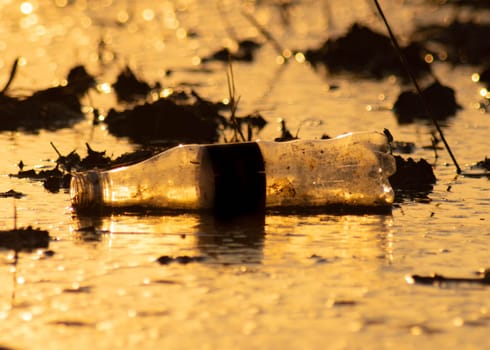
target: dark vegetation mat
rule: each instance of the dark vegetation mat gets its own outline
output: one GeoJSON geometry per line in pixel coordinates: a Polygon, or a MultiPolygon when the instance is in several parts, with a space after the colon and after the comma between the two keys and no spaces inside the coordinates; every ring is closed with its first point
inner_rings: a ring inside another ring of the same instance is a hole
{"type": "Polygon", "coordinates": [[[10,78],[6,85],[0,93],[0,131],[5,130],[21,130],[34,132],[40,129],[56,130],[57,129],[71,126],[75,123],[83,119],[84,115],[81,109],[80,99],[87,93],[89,89],[95,86],[95,79],[89,74],[83,66],[76,66],[69,71],[67,78],[67,84],[64,86],[59,86],[37,91],[28,96],[14,96],[7,93],[10,85],[15,75],[17,68],[17,60],[13,66],[10,78]]]}
{"type": "Polygon", "coordinates": [[[471,22],[463,22],[455,20],[448,25],[430,25],[418,28],[412,35],[412,40],[419,42],[424,42],[426,46],[431,48],[431,51],[435,52],[434,58],[454,64],[466,64],[479,65],[488,64],[490,60],[490,24],[471,22]]]}
{"type": "MultiPolygon", "coordinates": [[[[334,39],[327,39],[319,48],[313,49],[307,49],[305,53],[306,59],[315,67],[323,64],[329,71],[335,73],[344,71],[359,74],[366,77],[380,79],[392,75],[396,75],[408,81],[408,77],[392,45],[389,37],[385,35],[372,30],[368,27],[358,23],[354,23],[345,35],[334,39]]],[[[414,42],[401,48],[414,75],[421,76],[432,74],[430,65],[423,58],[428,52],[421,44],[414,42]]]]}
{"type": "Polygon", "coordinates": [[[35,228],[29,226],[25,228],[18,228],[10,230],[4,230],[0,231],[0,249],[5,249],[14,250],[18,252],[23,251],[31,251],[37,249],[48,248],[51,238],[49,235],[48,231],[43,230],[35,228]]]}
{"type": "Polygon", "coordinates": [[[173,95],[165,98],[161,98],[154,102],[139,105],[133,108],[120,111],[113,109],[109,111],[104,121],[108,126],[109,132],[116,136],[124,136],[140,143],[162,142],[179,143],[212,143],[218,141],[220,134],[220,126],[224,126],[226,119],[219,114],[221,106],[202,99],[196,94],[185,94],[173,95]]]}
{"type": "Polygon", "coordinates": [[[470,7],[478,9],[482,8],[483,9],[490,9],[490,0],[428,0],[428,2],[439,5],[443,6],[446,5],[453,6],[457,6],[470,7]]]}
{"type": "Polygon", "coordinates": [[[424,159],[421,159],[417,161],[411,158],[405,159],[399,155],[395,155],[396,167],[397,168],[396,173],[389,178],[390,183],[395,191],[419,193],[428,193],[432,190],[433,186],[436,182],[436,178],[434,174],[432,166],[424,159]]]}
{"type": "Polygon", "coordinates": [[[148,145],[158,145],[170,146],[182,143],[216,143],[226,130],[247,128],[250,140],[252,133],[258,133],[266,124],[265,120],[259,113],[254,113],[243,116],[233,116],[233,120],[223,115],[230,110],[230,106],[221,103],[207,100],[199,95],[195,90],[175,89],[167,97],[161,97],[154,101],[147,102],[146,97],[152,91],[159,91],[162,86],[158,83],[153,86],[135,76],[128,66],[119,75],[113,86],[119,101],[134,102],[134,105],[120,110],[114,108],[110,109],[103,122],[108,125],[109,132],[115,136],[128,138],[137,143],[148,145]]]}

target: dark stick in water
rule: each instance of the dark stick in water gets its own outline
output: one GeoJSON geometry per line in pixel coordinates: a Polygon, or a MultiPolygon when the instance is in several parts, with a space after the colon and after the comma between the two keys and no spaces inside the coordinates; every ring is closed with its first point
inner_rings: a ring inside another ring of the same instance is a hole
{"type": "Polygon", "coordinates": [[[427,103],[423,95],[420,87],[415,77],[410,69],[407,61],[401,50],[388,22],[379,4],[378,0],[374,0],[377,9],[387,29],[392,42],[399,57],[401,62],[415,87],[417,92],[421,99],[424,108],[426,113],[431,119],[438,132],[440,137],[444,144],[457,170],[457,174],[461,174],[461,169],[455,157],[452,152],[448,143],[437,121],[433,116],[427,103]]]}
{"type": "Polygon", "coordinates": [[[20,58],[16,58],[10,72],[9,78],[3,89],[0,92],[0,94],[4,94],[6,93],[14,78],[15,77],[19,62],[20,58]]]}

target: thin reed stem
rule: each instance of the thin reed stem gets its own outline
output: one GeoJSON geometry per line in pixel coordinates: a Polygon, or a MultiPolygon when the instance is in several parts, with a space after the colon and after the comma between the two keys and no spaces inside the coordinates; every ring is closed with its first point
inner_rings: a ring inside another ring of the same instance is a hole
{"type": "Polygon", "coordinates": [[[447,141],[439,124],[433,115],[418,83],[414,75],[410,69],[407,61],[400,47],[396,38],[393,33],[389,24],[378,1],[379,0],[374,0],[377,9],[388,31],[391,40],[393,44],[401,62],[415,87],[417,92],[421,99],[424,110],[431,119],[453,162],[457,170],[457,174],[461,174],[461,169],[455,157],[452,152],[450,147],[447,141]]]}

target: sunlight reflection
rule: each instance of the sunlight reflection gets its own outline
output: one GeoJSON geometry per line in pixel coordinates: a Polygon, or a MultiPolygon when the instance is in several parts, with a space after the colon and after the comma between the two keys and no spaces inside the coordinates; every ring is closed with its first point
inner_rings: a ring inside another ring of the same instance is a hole
{"type": "Polygon", "coordinates": [[[74,224],[74,233],[90,226],[99,234],[110,233],[105,238],[108,249],[113,243],[122,244],[131,244],[133,248],[148,252],[153,256],[165,254],[172,256],[178,255],[183,251],[190,255],[194,254],[212,257],[214,262],[233,264],[247,263],[280,262],[286,258],[310,263],[312,256],[328,259],[345,258],[350,259],[354,257],[371,260],[377,267],[382,261],[393,260],[393,236],[391,232],[392,217],[380,215],[345,215],[341,216],[320,214],[316,215],[272,215],[247,217],[221,221],[210,214],[194,214],[158,215],[143,216],[121,215],[99,218],[76,218],[74,224]],[[136,234],[152,234],[143,239],[120,236],[127,233],[136,234]]]}
{"type": "Polygon", "coordinates": [[[128,12],[124,10],[120,10],[117,14],[117,22],[121,24],[124,24],[128,22],[130,17],[128,12]]]}
{"type": "Polygon", "coordinates": [[[98,84],[96,88],[97,88],[97,91],[101,93],[108,94],[112,92],[112,88],[110,83],[104,82],[105,83],[98,84]]]}
{"type": "Polygon", "coordinates": [[[266,258],[275,260],[284,255],[293,256],[301,260],[313,255],[329,258],[338,257],[376,257],[383,255],[389,258],[392,254],[391,234],[389,236],[389,226],[392,219],[388,216],[378,215],[367,215],[363,216],[351,215],[336,216],[332,215],[320,215],[316,216],[268,216],[266,222],[266,234],[275,235],[266,241],[264,254],[266,258]],[[278,239],[288,244],[277,244],[278,239]]]}
{"type": "Polygon", "coordinates": [[[155,13],[153,9],[147,8],[142,11],[142,16],[145,21],[152,21],[155,17],[155,13]]]}
{"type": "Polygon", "coordinates": [[[304,63],[306,60],[306,58],[304,54],[305,53],[299,52],[295,54],[295,60],[299,63],[304,63]]]}
{"type": "Polygon", "coordinates": [[[34,9],[34,7],[32,3],[28,2],[22,2],[20,6],[20,12],[27,15],[32,13],[34,9]]]}

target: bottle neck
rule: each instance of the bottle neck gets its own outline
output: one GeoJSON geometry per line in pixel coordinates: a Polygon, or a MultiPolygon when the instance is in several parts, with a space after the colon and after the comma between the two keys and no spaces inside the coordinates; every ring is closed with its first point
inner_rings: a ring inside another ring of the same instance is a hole
{"type": "Polygon", "coordinates": [[[102,196],[102,190],[100,178],[100,172],[96,171],[88,171],[88,172],[72,174],[72,178],[70,184],[70,195],[72,204],[75,209],[93,209],[101,207],[103,203],[102,196]]]}

